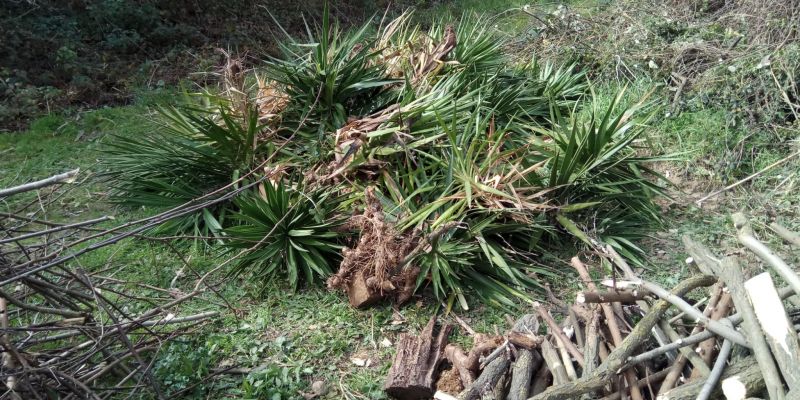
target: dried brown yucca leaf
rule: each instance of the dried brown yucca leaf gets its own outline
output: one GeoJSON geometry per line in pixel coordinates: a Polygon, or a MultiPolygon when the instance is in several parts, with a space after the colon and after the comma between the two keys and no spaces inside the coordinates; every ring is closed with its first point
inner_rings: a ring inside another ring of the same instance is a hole
{"type": "Polygon", "coordinates": [[[268,80],[256,74],[257,84],[258,88],[255,100],[256,105],[259,115],[259,120],[263,122],[270,122],[276,119],[287,106],[289,102],[288,94],[284,93],[275,81],[268,80]]]}

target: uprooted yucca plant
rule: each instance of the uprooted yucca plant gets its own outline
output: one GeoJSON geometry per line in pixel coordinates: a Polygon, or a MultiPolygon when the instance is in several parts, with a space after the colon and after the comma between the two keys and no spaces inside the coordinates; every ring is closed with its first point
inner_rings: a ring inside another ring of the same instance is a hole
{"type": "Polygon", "coordinates": [[[454,227],[427,243],[429,249],[417,255],[413,264],[420,269],[416,287],[431,286],[438,297],[457,299],[464,305],[463,289],[472,288],[489,303],[512,307],[520,297],[525,298],[524,289],[534,288],[557,271],[537,264],[540,253],[551,251],[550,244],[561,240],[556,233],[564,229],[582,239],[586,234],[567,222],[574,219],[589,227],[592,235],[618,248],[620,252],[632,255],[637,249],[631,240],[643,229],[627,230],[632,226],[644,227],[659,221],[653,197],[662,193],[660,188],[649,180],[656,176],[646,165],[656,158],[641,156],[635,148],[645,130],[639,106],[626,110],[618,107],[621,94],[606,108],[594,104],[585,114],[576,115],[551,126],[532,126],[511,122],[499,127],[495,115],[481,106],[465,112],[453,107],[450,115],[443,109],[438,128],[426,128],[416,141],[407,142],[404,150],[393,144],[372,149],[371,156],[395,168],[386,168],[372,184],[383,200],[385,218],[393,223],[399,235],[415,232],[422,241],[442,227],[454,227]]]}
{"type": "MultiPolygon", "coordinates": [[[[219,106],[211,110],[192,107],[171,107],[159,109],[160,129],[143,136],[117,136],[107,147],[103,163],[107,169],[103,174],[113,187],[112,200],[129,206],[167,209],[186,203],[231,183],[241,175],[249,171],[268,146],[256,139],[264,127],[259,123],[257,113],[251,112],[244,116],[236,116],[229,107],[219,106]]],[[[230,208],[228,204],[221,204],[212,209],[205,209],[201,212],[172,220],[157,228],[158,233],[180,234],[186,233],[198,236],[218,235],[225,223],[224,219],[230,208]]]]}
{"type": "Polygon", "coordinates": [[[252,272],[255,277],[265,280],[274,275],[284,275],[295,290],[301,280],[311,284],[322,280],[332,273],[341,247],[339,240],[341,233],[335,229],[342,223],[335,218],[336,199],[321,191],[304,192],[299,188],[289,188],[282,181],[274,185],[268,181],[263,184],[263,194],[241,196],[235,201],[238,211],[233,215],[234,225],[226,229],[227,239],[226,244],[234,253],[243,251],[231,273],[240,274],[245,271],[252,272]]]}
{"type": "Polygon", "coordinates": [[[157,206],[165,198],[172,202],[185,201],[252,171],[252,180],[280,171],[261,191],[249,193],[219,210],[204,210],[202,215],[213,217],[215,231],[239,259],[233,273],[250,273],[264,280],[273,275],[286,275],[292,287],[328,278],[328,286],[347,291],[352,304],[365,305],[386,297],[406,302],[415,291],[430,288],[436,297],[468,306],[468,290],[492,304],[512,308],[558,271],[539,262],[543,254],[554,252],[568,232],[582,240],[589,235],[631,253],[636,250],[631,226],[644,226],[659,219],[652,199],[661,193],[645,163],[653,160],[636,149],[645,130],[639,107],[621,110],[616,99],[609,107],[592,106],[581,112],[587,98],[585,77],[571,65],[559,67],[534,61],[515,66],[502,53],[503,42],[482,19],[465,18],[458,24],[438,24],[425,33],[405,14],[373,35],[366,26],[351,32],[340,30],[326,18],[305,44],[289,39],[282,58],[267,61],[258,86],[281,107],[260,107],[251,112],[230,114],[222,108],[209,115],[197,110],[163,116],[179,127],[144,137],[120,138],[109,161],[120,199],[136,205],[157,206]],[[342,228],[356,234],[352,240],[342,240],[342,228]]]}

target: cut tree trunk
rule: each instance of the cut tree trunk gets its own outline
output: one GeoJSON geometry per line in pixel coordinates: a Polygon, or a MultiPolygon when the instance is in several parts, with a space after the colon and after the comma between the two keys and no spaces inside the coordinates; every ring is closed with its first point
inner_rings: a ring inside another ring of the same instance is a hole
{"type": "Polygon", "coordinates": [[[531,388],[531,381],[535,373],[544,362],[539,352],[535,350],[519,349],[517,358],[515,360],[512,372],[512,379],[507,400],[523,400],[527,399],[531,388]]]}
{"type": "MultiPolygon", "coordinates": [[[[541,365],[543,360],[538,351],[532,348],[518,348],[512,371],[512,376],[507,400],[524,400],[528,397],[533,375],[541,365]]],[[[539,324],[534,314],[526,314],[518,320],[513,328],[514,331],[529,333],[537,332],[539,324]]]]}
{"type": "Polygon", "coordinates": [[[402,400],[415,400],[432,398],[435,391],[436,374],[440,363],[443,359],[443,353],[447,343],[447,338],[452,328],[449,324],[442,326],[436,338],[433,332],[436,317],[432,317],[418,337],[406,333],[399,339],[395,358],[384,385],[385,392],[392,397],[402,400]]]}

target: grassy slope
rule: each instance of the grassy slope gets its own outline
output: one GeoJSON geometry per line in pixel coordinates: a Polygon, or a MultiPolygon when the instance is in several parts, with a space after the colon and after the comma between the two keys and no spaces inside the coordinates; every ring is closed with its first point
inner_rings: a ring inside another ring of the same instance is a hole
{"type": "MultiPolygon", "coordinates": [[[[382,379],[391,362],[392,351],[383,341],[395,342],[399,333],[419,330],[438,306],[427,300],[396,311],[385,305],[361,311],[351,309],[341,295],[314,287],[286,297],[287,288],[270,283],[262,296],[251,295],[255,289],[250,282],[234,281],[222,290],[239,311],[235,314],[209,302],[196,304],[198,308],[216,307],[225,314],[211,329],[179,340],[167,348],[155,370],[170,390],[179,390],[212,369],[232,365],[260,370],[245,377],[225,375],[186,395],[190,398],[202,396],[205,390],[227,397],[262,396],[279,391],[307,390],[311,382],[323,379],[330,388],[329,398],[379,398],[382,379]],[[370,359],[370,366],[355,366],[352,358],[370,359]]],[[[677,184],[674,203],[665,205],[666,227],[643,246],[652,255],[650,276],[669,286],[685,273],[679,237],[688,233],[708,243],[730,242],[732,231],[727,215],[742,206],[764,222],[766,213],[773,212],[779,220],[797,231],[798,225],[789,218],[799,210],[795,186],[798,163],[791,163],[765,174],[753,182],[699,208],[690,201],[733,180],[719,166],[748,132],[726,127],[726,111],[718,109],[701,109],[654,122],[651,139],[657,152],[681,152],[684,160],[663,166],[677,184]]],[[[28,131],[0,136],[0,188],[79,166],[92,174],[100,145],[114,134],[132,135],[154,127],[148,120],[149,106],[170,101],[170,93],[143,93],[133,105],[92,111],[68,116],[54,114],[36,120],[28,131]]],[[[183,265],[171,248],[139,241],[130,241],[83,258],[80,262],[88,269],[116,264],[118,276],[165,287],[183,265]]],[[[85,218],[101,214],[114,214],[120,221],[138,215],[141,211],[120,210],[103,202],[103,184],[88,181],[60,200],[60,215],[48,216],[55,219],[85,218]]],[[[502,313],[492,310],[474,310],[465,317],[476,330],[487,332],[506,328],[502,313]]],[[[767,149],[736,170],[736,177],[759,170],[784,152],[767,149]]],[[[199,272],[211,268],[218,259],[183,244],[180,249],[199,272]]],[[[511,6],[505,1],[484,2],[470,1],[463,8],[500,10],[511,6]]],[[[653,87],[652,81],[635,82],[630,93],[631,99],[653,87]]],[[[614,83],[595,88],[598,96],[611,96],[619,87],[614,83]]],[[[499,24],[513,32],[518,21],[501,19],[499,24]]],[[[466,336],[458,335],[455,340],[468,344],[466,336]]],[[[0,209],[12,208],[14,204],[1,204],[0,209]]]]}

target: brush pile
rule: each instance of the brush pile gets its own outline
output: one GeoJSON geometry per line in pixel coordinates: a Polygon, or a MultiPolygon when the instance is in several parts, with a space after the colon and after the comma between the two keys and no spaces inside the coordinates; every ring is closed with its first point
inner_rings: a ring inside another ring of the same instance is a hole
{"type": "MultiPolygon", "coordinates": [[[[118,274],[121,269],[110,254],[104,268],[86,270],[77,258],[141,233],[146,229],[187,211],[185,207],[151,217],[104,229],[97,226],[114,220],[108,216],[70,223],[55,222],[47,218],[48,210],[53,214],[68,189],[63,189],[78,178],[78,169],[35,182],[0,190],[0,197],[11,212],[0,213],[0,346],[2,353],[0,372],[5,389],[2,398],[15,400],[55,398],[104,399],[123,391],[131,395],[149,393],[157,398],[164,398],[163,391],[151,370],[158,353],[171,339],[193,332],[217,315],[219,311],[187,312],[181,307],[199,296],[206,288],[207,275],[181,289],[182,282],[177,275],[169,287],[162,288],[121,279],[118,274]]],[[[195,204],[208,206],[217,200],[206,201],[195,204]]]]}
{"type": "Polygon", "coordinates": [[[800,16],[800,0],[741,0],[719,1],[671,0],[667,1],[632,1],[590,2],[574,6],[560,4],[555,11],[545,5],[527,6],[520,10],[530,16],[532,36],[525,37],[514,43],[516,54],[538,53],[548,58],[578,59],[589,75],[629,82],[645,77],[670,82],[671,102],[670,114],[678,114],[683,109],[693,110],[709,104],[715,104],[731,111],[737,122],[750,125],[791,124],[798,119],[798,87],[796,78],[799,67],[800,31],[797,21],[800,16]]]}
{"type": "Polygon", "coordinates": [[[383,299],[402,304],[421,289],[468,309],[464,291],[474,290],[485,303],[510,307],[556,272],[537,259],[575,239],[569,233],[583,228],[631,258],[639,251],[634,243],[660,215],[654,199],[663,193],[658,176],[648,166],[659,157],[644,156],[650,104],[644,99],[627,100],[622,93],[610,102],[591,102],[583,74],[570,64],[559,67],[534,59],[514,63],[502,52],[506,38],[496,35],[488,18],[467,16],[451,24],[439,23],[423,30],[405,13],[374,30],[370,25],[346,32],[330,21],[327,14],[304,42],[288,36],[281,44],[284,55],[248,72],[231,56],[221,72],[222,87],[188,106],[161,110],[164,129],[140,136],[115,138],[105,153],[104,167],[116,201],[130,206],[151,208],[182,204],[247,175],[244,182],[265,181],[239,198],[161,226],[158,232],[212,239],[235,252],[246,251],[229,272],[254,276],[254,284],[278,275],[287,278],[292,287],[319,282],[346,293],[354,307],[365,307],[383,299]]]}
{"type": "MultiPolygon", "coordinates": [[[[469,353],[446,341],[451,326],[442,326],[437,337],[433,335],[434,321],[417,337],[407,335],[398,342],[397,356],[385,383],[385,391],[397,399],[435,398],[440,399],[533,399],[542,400],[591,398],[614,399],[742,399],[756,397],[775,399],[795,398],[800,388],[800,347],[796,311],[800,280],[795,270],[755,237],[744,215],[736,213],[733,218],[740,243],[753,253],[722,258],[688,237],[684,238],[686,250],[691,256],[687,261],[697,273],[669,290],[639,278],[628,264],[610,247],[596,248],[602,262],[615,272],[611,278],[595,282],[592,271],[576,256],[571,263],[585,286],[571,305],[551,296],[551,305],[534,303],[532,313],[521,317],[507,334],[490,338],[473,334],[475,345],[469,353]],[[761,261],[766,271],[749,275],[757,266],[747,267],[747,259],[761,261]],[[788,283],[786,287],[776,286],[773,276],[788,283]],[[560,324],[553,313],[564,315],[560,324]],[[444,369],[438,379],[432,374],[444,369]]],[[[800,236],[774,223],[770,229],[792,246],[800,246],[800,236]]]]}

